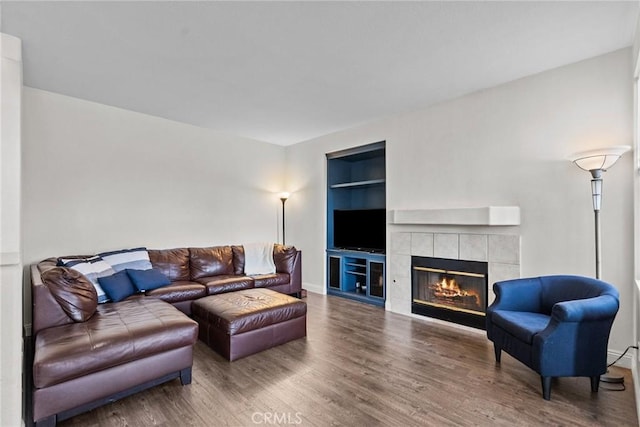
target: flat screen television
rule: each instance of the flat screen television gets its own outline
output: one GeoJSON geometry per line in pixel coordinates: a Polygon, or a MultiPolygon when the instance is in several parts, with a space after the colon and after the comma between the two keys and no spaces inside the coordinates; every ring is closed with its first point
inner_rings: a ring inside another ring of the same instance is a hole
{"type": "Polygon", "coordinates": [[[362,209],[360,210],[334,210],[333,215],[333,242],[335,248],[379,252],[384,252],[386,248],[386,209],[362,209]]]}

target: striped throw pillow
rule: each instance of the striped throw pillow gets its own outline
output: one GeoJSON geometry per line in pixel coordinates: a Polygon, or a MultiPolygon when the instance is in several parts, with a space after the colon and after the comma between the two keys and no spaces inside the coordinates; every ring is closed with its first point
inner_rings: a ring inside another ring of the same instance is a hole
{"type": "Polygon", "coordinates": [[[99,256],[117,272],[123,271],[127,269],[134,270],[147,270],[152,268],[152,267],[146,247],[141,247],[137,248],[120,250],[100,253],[99,256]]]}

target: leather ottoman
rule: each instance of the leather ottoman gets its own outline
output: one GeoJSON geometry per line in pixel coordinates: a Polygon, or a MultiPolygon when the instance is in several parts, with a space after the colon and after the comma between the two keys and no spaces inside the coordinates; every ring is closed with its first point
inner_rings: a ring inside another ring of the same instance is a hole
{"type": "Polygon", "coordinates": [[[192,302],[192,315],[199,325],[199,339],[230,361],[235,360],[302,337],[306,337],[306,303],[298,299],[269,289],[255,288],[208,296],[192,302]]]}

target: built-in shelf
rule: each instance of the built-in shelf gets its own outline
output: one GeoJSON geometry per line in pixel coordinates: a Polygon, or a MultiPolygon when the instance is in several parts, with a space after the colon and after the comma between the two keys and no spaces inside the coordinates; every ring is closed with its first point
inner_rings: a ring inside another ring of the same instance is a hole
{"type": "Polygon", "coordinates": [[[327,215],[326,219],[327,241],[327,293],[333,295],[384,307],[386,296],[385,275],[386,258],[384,254],[368,252],[365,248],[376,248],[383,250],[386,246],[386,190],[385,141],[346,149],[326,154],[327,162],[327,215]],[[335,246],[345,246],[353,249],[340,249],[335,246]]]}
{"type": "Polygon", "coordinates": [[[425,225],[463,225],[486,226],[511,226],[520,225],[520,208],[517,206],[486,206],[488,207],[466,208],[419,209],[411,210],[390,210],[390,223],[400,225],[404,224],[425,225]]]}
{"type": "Polygon", "coordinates": [[[345,271],[345,273],[355,275],[361,276],[365,276],[366,278],[366,273],[362,272],[352,271],[345,271]]]}
{"type": "Polygon", "coordinates": [[[362,267],[362,268],[366,267],[366,263],[345,263],[345,265],[349,266],[358,267],[362,267]]]}
{"type": "Polygon", "coordinates": [[[353,182],[342,183],[338,184],[334,184],[330,186],[331,189],[348,188],[364,187],[369,186],[383,184],[385,183],[385,179],[376,179],[372,180],[369,180],[353,182]]]}

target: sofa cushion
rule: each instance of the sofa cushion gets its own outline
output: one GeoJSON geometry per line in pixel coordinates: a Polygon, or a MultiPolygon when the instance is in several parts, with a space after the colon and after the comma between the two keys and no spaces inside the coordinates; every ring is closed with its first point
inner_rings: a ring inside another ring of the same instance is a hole
{"type": "Polygon", "coordinates": [[[80,272],[93,284],[96,290],[98,299],[98,303],[103,303],[108,301],[108,298],[106,294],[99,284],[97,279],[100,277],[104,277],[109,276],[115,273],[111,266],[104,261],[100,256],[92,256],[87,258],[74,259],[62,258],[58,258],[59,265],[71,268],[80,272]]]}
{"type": "Polygon", "coordinates": [[[116,303],[100,305],[92,318],[86,322],[53,327],[41,331],[36,335],[33,371],[33,380],[36,388],[43,388],[145,357],[186,346],[192,345],[196,342],[198,331],[197,323],[169,304],[153,298],[135,298],[116,303]]]}
{"type": "Polygon", "coordinates": [[[491,315],[491,319],[493,324],[501,328],[515,337],[519,340],[528,344],[532,344],[534,336],[546,328],[550,320],[550,316],[540,313],[524,312],[520,312],[504,310],[495,310],[491,315]]]}
{"type": "Polygon", "coordinates": [[[220,275],[218,276],[205,277],[197,280],[197,281],[205,286],[207,290],[207,294],[210,295],[236,291],[246,289],[250,289],[255,287],[253,278],[247,276],[233,275],[220,275]]]}
{"type": "Polygon", "coordinates": [[[233,262],[233,254],[230,246],[216,246],[218,247],[198,248],[189,248],[191,277],[193,281],[205,277],[219,275],[229,275],[234,273],[233,262]]]}
{"type": "Polygon", "coordinates": [[[117,272],[123,271],[127,269],[146,270],[151,269],[152,267],[146,247],[139,247],[141,248],[128,249],[99,253],[98,255],[117,272]]]}
{"type": "Polygon", "coordinates": [[[121,271],[110,276],[99,278],[98,281],[105,292],[112,302],[118,302],[138,292],[138,291],[130,279],[126,271],[121,271]]]}
{"type": "Polygon", "coordinates": [[[148,250],[148,254],[153,267],[159,270],[173,282],[178,281],[190,281],[189,254],[189,250],[185,248],[175,248],[177,249],[153,250],[148,250]]]}
{"type": "Polygon", "coordinates": [[[175,281],[169,285],[145,292],[146,297],[154,297],[170,303],[193,300],[206,296],[207,292],[205,286],[199,283],[188,281],[175,281]]]}
{"type": "Polygon", "coordinates": [[[230,247],[232,248],[233,258],[234,274],[239,275],[243,275],[244,273],[245,258],[244,251],[244,247],[240,245],[234,245],[230,247]]]}
{"type": "Polygon", "coordinates": [[[276,267],[276,271],[280,273],[289,273],[293,272],[294,268],[295,261],[297,253],[297,249],[293,246],[287,246],[279,244],[275,244],[273,254],[274,262],[276,267]]]}
{"type": "Polygon", "coordinates": [[[285,273],[273,273],[275,274],[259,275],[252,276],[254,280],[256,288],[267,287],[272,287],[282,285],[288,285],[290,282],[290,278],[289,274],[285,273]]]}
{"type": "Polygon", "coordinates": [[[76,322],[83,322],[91,318],[94,314],[96,310],[98,302],[97,292],[93,284],[84,276],[79,271],[64,267],[54,267],[41,274],[42,281],[52,294],[54,298],[69,317],[76,322]]]}
{"type": "Polygon", "coordinates": [[[136,288],[141,292],[145,292],[169,285],[171,282],[168,277],[164,275],[159,269],[137,270],[127,269],[126,272],[136,288]]]}

